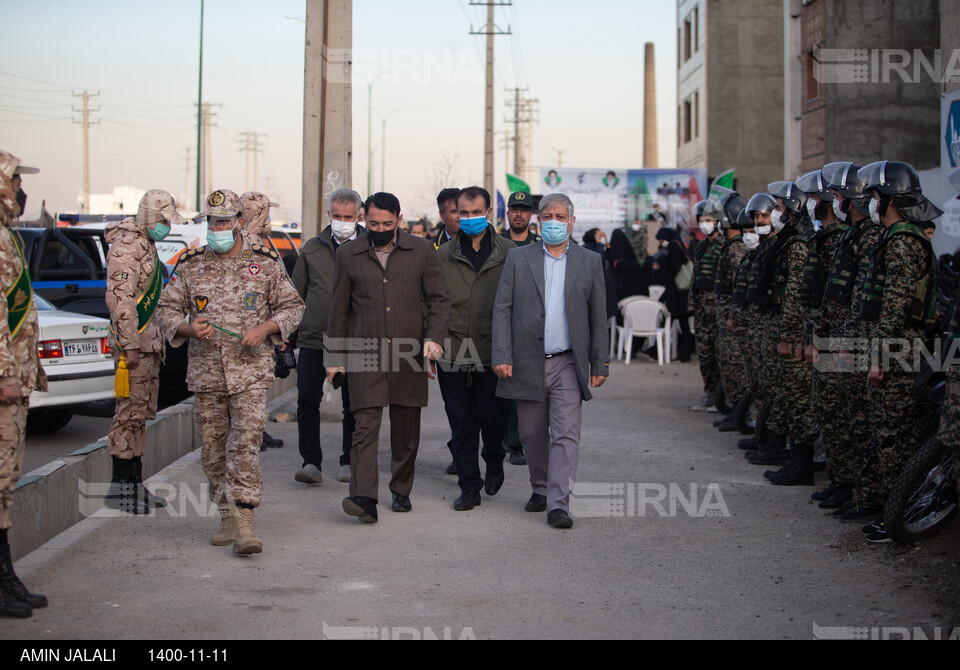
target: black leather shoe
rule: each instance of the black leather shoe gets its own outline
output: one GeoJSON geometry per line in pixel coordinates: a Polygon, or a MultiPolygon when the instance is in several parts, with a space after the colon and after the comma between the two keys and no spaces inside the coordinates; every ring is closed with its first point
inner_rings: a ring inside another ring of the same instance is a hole
{"type": "Polygon", "coordinates": [[[826,488],[811,495],[811,500],[818,502],[826,500],[833,496],[833,495],[839,487],[836,482],[831,482],[826,488]]]}
{"type": "Polygon", "coordinates": [[[378,522],[377,507],[377,501],[366,497],[357,496],[345,498],[342,503],[343,511],[351,516],[357,517],[360,522],[370,524],[378,522]]]}
{"type": "Polygon", "coordinates": [[[412,510],[412,506],[409,497],[393,493],[392,496],[392,511],[402,513],[410,512],[412,510]]]}
{"type": "Polygon", "coordinates": [[[844,485],[837,488],[832,495],[818,504],[818,508],[833,510],[841,508],[851,500],[853,493],[852,487],[844,485]]]}
{"type": "Polygon", "coordinates": [[[844,523],[856,523],[863,525],[882,518],[883,512],[883,508],[859,507],[855,507],[845,514],[837,516],[838,520],[844,523]]]}
{"type": "Polygon", "coordinates": [[[5,591],[0,591],[0,616],[5,616],[19,618],[30,618],[33,613],[31,608],[23,602],[19,600],[5,591]]]}
{"type": "Polygon", "coordinates": [[[539,494],[533,493],[531,497],[524,507],[525,511],[534,513],[546,511],[546,500],[545,496],[539,494]]]}
{"type": "Polygon", "coordinates": [[[735,421],[734,413],[730,413],[720,419],[714,420],[713,425],[718,428],[723,424],[728,423],[735,421]]]}
{"type": "Polygon", "coordinates": [[[719,432],[738,432],[739,428],[736,420],[721,423],[718,427],[719,432]]]}
{"type": "Polygon", "coordinates": [[[749,438],[744,438],[738,441],[737,447],[744,450],[758,450],[758,443],[756,437],[751,437],[749,438]]]}
{"type": "Polygon", "coordinates": [[[497,494],[501,488],[505,480],[502,462],[496,466],[493,466],[488,464],[484,486],[484,490],[488,496],[493,496],[497,494]]]}
{"type": "Polygon", "coordinates": [[[518,448],[509,448],[509,463],[513,465],[518,465],[520,466],[527,465],[527,460],[523,451],[522,447],[518,448]]]}
{"type": "Polygon", "coordinates": [[[848,513],[855,508],[855,503],[852,498],[831,513],[831,516],[838,519],[842,516],[848,513]]]}
{"type": "Polygon", "coordinates": [[[454,503],[454,509],[457,511],[467,511],[471,510],[476,506],[481,506],[481,497],[479,491],[462,491],[461,496],[456,499],[454,503]]]}
{"type": "Polygon", "coordinates": [[[451,475],[457,475],[458,473],[457,467],[455,463],[451,462],[447,467],[446,470],[446,474],[451,475]]]}
{"type": "Polygon", "coordinates": [[[547,521],[550,526],[561,529],[570,529],[573,525],[573,521],[565,511],[560,509],[556,509],[550,511],[547,515],[547,521]]]}
{"type": "Polygon", "coordinates": [[[284,443],[283,439],[274,438],[264,431],[263,432],[261,449],[266,448],[279,448],[283,447],[284,443]]]}

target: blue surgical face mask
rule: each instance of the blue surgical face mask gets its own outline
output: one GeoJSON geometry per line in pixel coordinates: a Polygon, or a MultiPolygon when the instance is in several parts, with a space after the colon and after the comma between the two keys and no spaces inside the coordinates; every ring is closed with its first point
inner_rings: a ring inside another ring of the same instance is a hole
{"type": "Polygon", "coordinates": [[[149,237],[155,241],[161,241],[169,234],[171,229],[170,226],[165,223],[157,222],[153,228],[148,228],[147,231],[149,237]]]}
{"type": "Polygon", "coordinates": [[[564,243],[568,237],[567,232],[567,224],[560,221],[550,220],[542,223],[541,228],[541,238],[549,245],[556,246],[564,243]]]}
{"type": "Polygon", "coordinates": [[[464,232],[467,235],[472,237],[480,234],[486,230],[488,223],[485,217],[477,217],[473,218],[460,218],[460,230],[464,232]]]}
{"type": "Polygon", "coordinates": [[[234,229],[224,231],[216,231],[208,230],[206,238],[207,244],[213,251],[223,254],[230,251],[235,244],[234,229]]]}

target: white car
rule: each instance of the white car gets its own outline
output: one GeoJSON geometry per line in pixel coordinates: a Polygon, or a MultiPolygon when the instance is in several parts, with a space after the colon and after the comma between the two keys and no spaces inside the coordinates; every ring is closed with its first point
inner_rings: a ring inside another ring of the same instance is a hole
{"type": "Polygon", "coordinates": [[[46,432],[58,430],[68,424],[76,405],[115,398],[114,365],[109,348],[112,340],[109,321],[101,318],[59,310],[39,295],[34,294],[38,313],[39,330],[38,347],[41,363],[49,381],[49,390],[45,392],[33,391],[30,397],[30,427],[46,432]]]}

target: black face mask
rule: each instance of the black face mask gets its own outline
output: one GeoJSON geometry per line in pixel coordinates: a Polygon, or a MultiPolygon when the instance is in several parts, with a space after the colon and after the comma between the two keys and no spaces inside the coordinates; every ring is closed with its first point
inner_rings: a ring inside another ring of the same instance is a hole
{"type": "Polygon", "coordinates": [[[27,200],[27,195],[22,189],[17,192],[16,197],[16,201],[20,209],[20,213],[18,216],[23,214],[27,200]]]}
{"type": "Polygon", "coordinates": [[[396,233],[396,230],[382,231],[373,231],[368,229],[368,235],[376,247],[383,247],[389,244],[393,239],[396,233]]]}

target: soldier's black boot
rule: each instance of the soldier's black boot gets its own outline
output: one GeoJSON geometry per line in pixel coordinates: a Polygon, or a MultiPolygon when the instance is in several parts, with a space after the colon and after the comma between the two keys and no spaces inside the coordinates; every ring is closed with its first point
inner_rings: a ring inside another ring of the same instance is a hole
{"type": "Polygon", "coordinates": [[[825,509],[836,510],[841,508],[852,500],[853,493],[853,487],[847,484],[837,485],[837,487],[832,495],[818,504],[818,508],[825,509]]]}
{"type": "Polygon", "coordinates": [[[824,490],[815,492],[811,496],[811,500],[818,502],[824,501],[833,496],[833,495],[837,490],[839,486],[835,481],[832,481],[824,490]]]}
{"type": "Polygon", "coordinates": [[[131,461],[131,473],[137,488],[137,497],[145,503],[149,507],[159,508],[165,506],[167,502],[165,498],[156,495],[147,489],[143,482],[142,465],[142,457],[134,457],[131,461]]]}
{"type": "Polygon", "coordinates": [[[733,411],[722,418],[718,419],[713,422],[714,427],[720,428],[722,425],[727,424],[735,420],[735,415],[733,411]]]}
{"type": "Polygon", "coordinates": [[[7,537],[7,531],[3,529],[0,533],[0,614],[20,618],[29,618],[32,614],[32,609],[45,608],[48,604],[47,598],[43,595],[30,593],[16,575],[14,569],[7,537]]]}
{"type": "Polygon", "coordinates": [[[133,461],[112,456],[112,472],[111,483],[104,497],[104,507],[138,515],[148,514],[150,509],[144,501],[137,495],[138,486],[135,480],[134,470],[135,466],[133,461]]]}
{"type": "Polygon", "coordinates": [[[766,408],[766,405],[762,405],[757,417],[756,427],[752,437],[741,439],[738,443],[738,448],[746,450],[762,450],[768,441],[769,433],[766,429],[766,420],[769,413],[766,408]]]}
{"type": "Polygon", "coordinates": [[[751,464],[760,465],[786,465],[790,459],[790,453],[787,447],[787,442],[786,435],[779,434],[769,430],[769,437],[767,443],[756,451],[749,451],[745,453],[745,456],[751,464]]]}
{"type": "Polygon", "coordinates": [[[774,484],[784,486],[814,486],[813,458],[814,454],[814,446],[812,442],[792,444],[790,463],[779,471],[770,473],[768,479],[774,484]]]}

